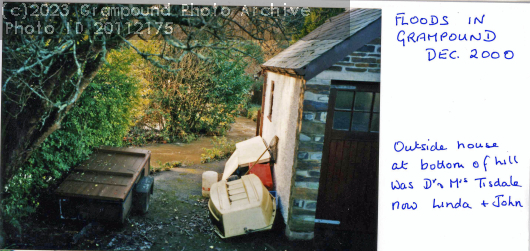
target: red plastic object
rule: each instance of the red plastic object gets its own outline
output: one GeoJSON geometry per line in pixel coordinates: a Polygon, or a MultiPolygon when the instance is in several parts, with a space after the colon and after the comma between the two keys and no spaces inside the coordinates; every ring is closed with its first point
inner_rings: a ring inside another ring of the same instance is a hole
{"type": "Polygon", "coordinates": [[[254,174],[259,177],[265,187],[270,191],[273,189],[273,183],[271,173],[270,163],[257,164],[255,165],[257,166],[253,167],[253,162],[248,165],[253,168],[250,170],[249,174],[254,174]]]}

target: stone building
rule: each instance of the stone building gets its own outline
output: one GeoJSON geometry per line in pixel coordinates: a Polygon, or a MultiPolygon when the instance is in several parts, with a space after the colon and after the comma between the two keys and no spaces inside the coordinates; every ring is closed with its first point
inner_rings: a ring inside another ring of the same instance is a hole
{"type": "Polygon", "coordinates": [[[377,183],[379,124],[379,96],[381,41],[381,10],[369,9],[353,9],[331,19],[303,38],[262,65],[262,70],[265,77],[261,118],[259,133],[268,143],[274,136],[278,136],[278,152],[273,171],[274,180],[279,199],[280,212],[286,224],[286,235],[291,239],[312,239],[316,228],[328,228],[376,233],[377,219],[377,183]]]}

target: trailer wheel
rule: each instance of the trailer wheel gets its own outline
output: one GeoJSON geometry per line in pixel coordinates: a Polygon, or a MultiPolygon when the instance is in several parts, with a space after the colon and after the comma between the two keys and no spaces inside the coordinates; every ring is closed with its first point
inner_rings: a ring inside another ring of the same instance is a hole
{"type": "Polygon", "coordinates": [[[154,178],[150,176],[145,176],[147,177],[142,177],[138,183],[135,188],[135,200],[134,204],[136,205],[136,209],[141,212],[139,213],[145,214],[147,213],[149,208],[150,196],[152,192],[154,182],[154,178]]]}
{"type": "Polygon", "coordinates": [[[148,194],[144,197],[146,198],[144,204],[145,206],[141,209],[141,213],[144,214],[146,214],[148,212],[150,200],[150,193],[146,193],[148,194]]]}

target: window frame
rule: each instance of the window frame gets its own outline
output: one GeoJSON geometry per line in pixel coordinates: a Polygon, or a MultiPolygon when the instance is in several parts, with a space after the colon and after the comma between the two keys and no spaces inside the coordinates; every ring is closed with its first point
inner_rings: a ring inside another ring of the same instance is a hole
{"type": "Polygon", "coordinates": [[[274,89],[275,85],[274,81],[271,81],[269,97],[269,109],[267,118],[268,118],[271,123],[272,121],[273,108],[274,94],[274,89]]]}
{"type": "Polygon", "coordinates": [[[379,111],[374,111],[376,96],[377,94],[381,99],[380,88],[380,82],[369,82],[353,81],[335,80],[331,80],[331,87],[330,100],[332,94],[334,99],[336,99],[339,91],[343,91],[352,92],[353,97],[352,101],[351,108],[346,109],[336,108],[336,101],[338,100],[334,100],[327,105],[332,105],[329,111],[334,113],[333,114],[328,114],[328,119],[331,115],[333,121],[330,121],[329,129],[337,132],[360,134],[379,134],[380,130],[380,124],[377,131],[372,131],[372,127],[374,114],[378,115],[380,121],[380,115],[381,111],[379,106],[379,111]],[[372,97],[369,111],[355,111],[354,107],[355,105],[355,99],[358,92],[366,92],[373,93],[372,97]],[[369,113],[368,124],[367,131],[363,131],[353,130],[352,128],[353,114],[355,113],[369,113]],[[333,126],[334,126],[335,112],[348,112],[350,115],[350,121],[348,125],[348,129],[334,129],[333,126]]]}

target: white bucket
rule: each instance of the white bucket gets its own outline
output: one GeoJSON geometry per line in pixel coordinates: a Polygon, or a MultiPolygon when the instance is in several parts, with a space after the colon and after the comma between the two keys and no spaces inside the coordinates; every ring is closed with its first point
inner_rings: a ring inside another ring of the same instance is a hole
{"type": "Polygon", "coordinates": [[[202,195],[205,197],[209,197],[210,195],[210,189],[212,185],[218,181],[218,176],[217,172],[213,171],[207,171],[202,174],[202,195]]]}

